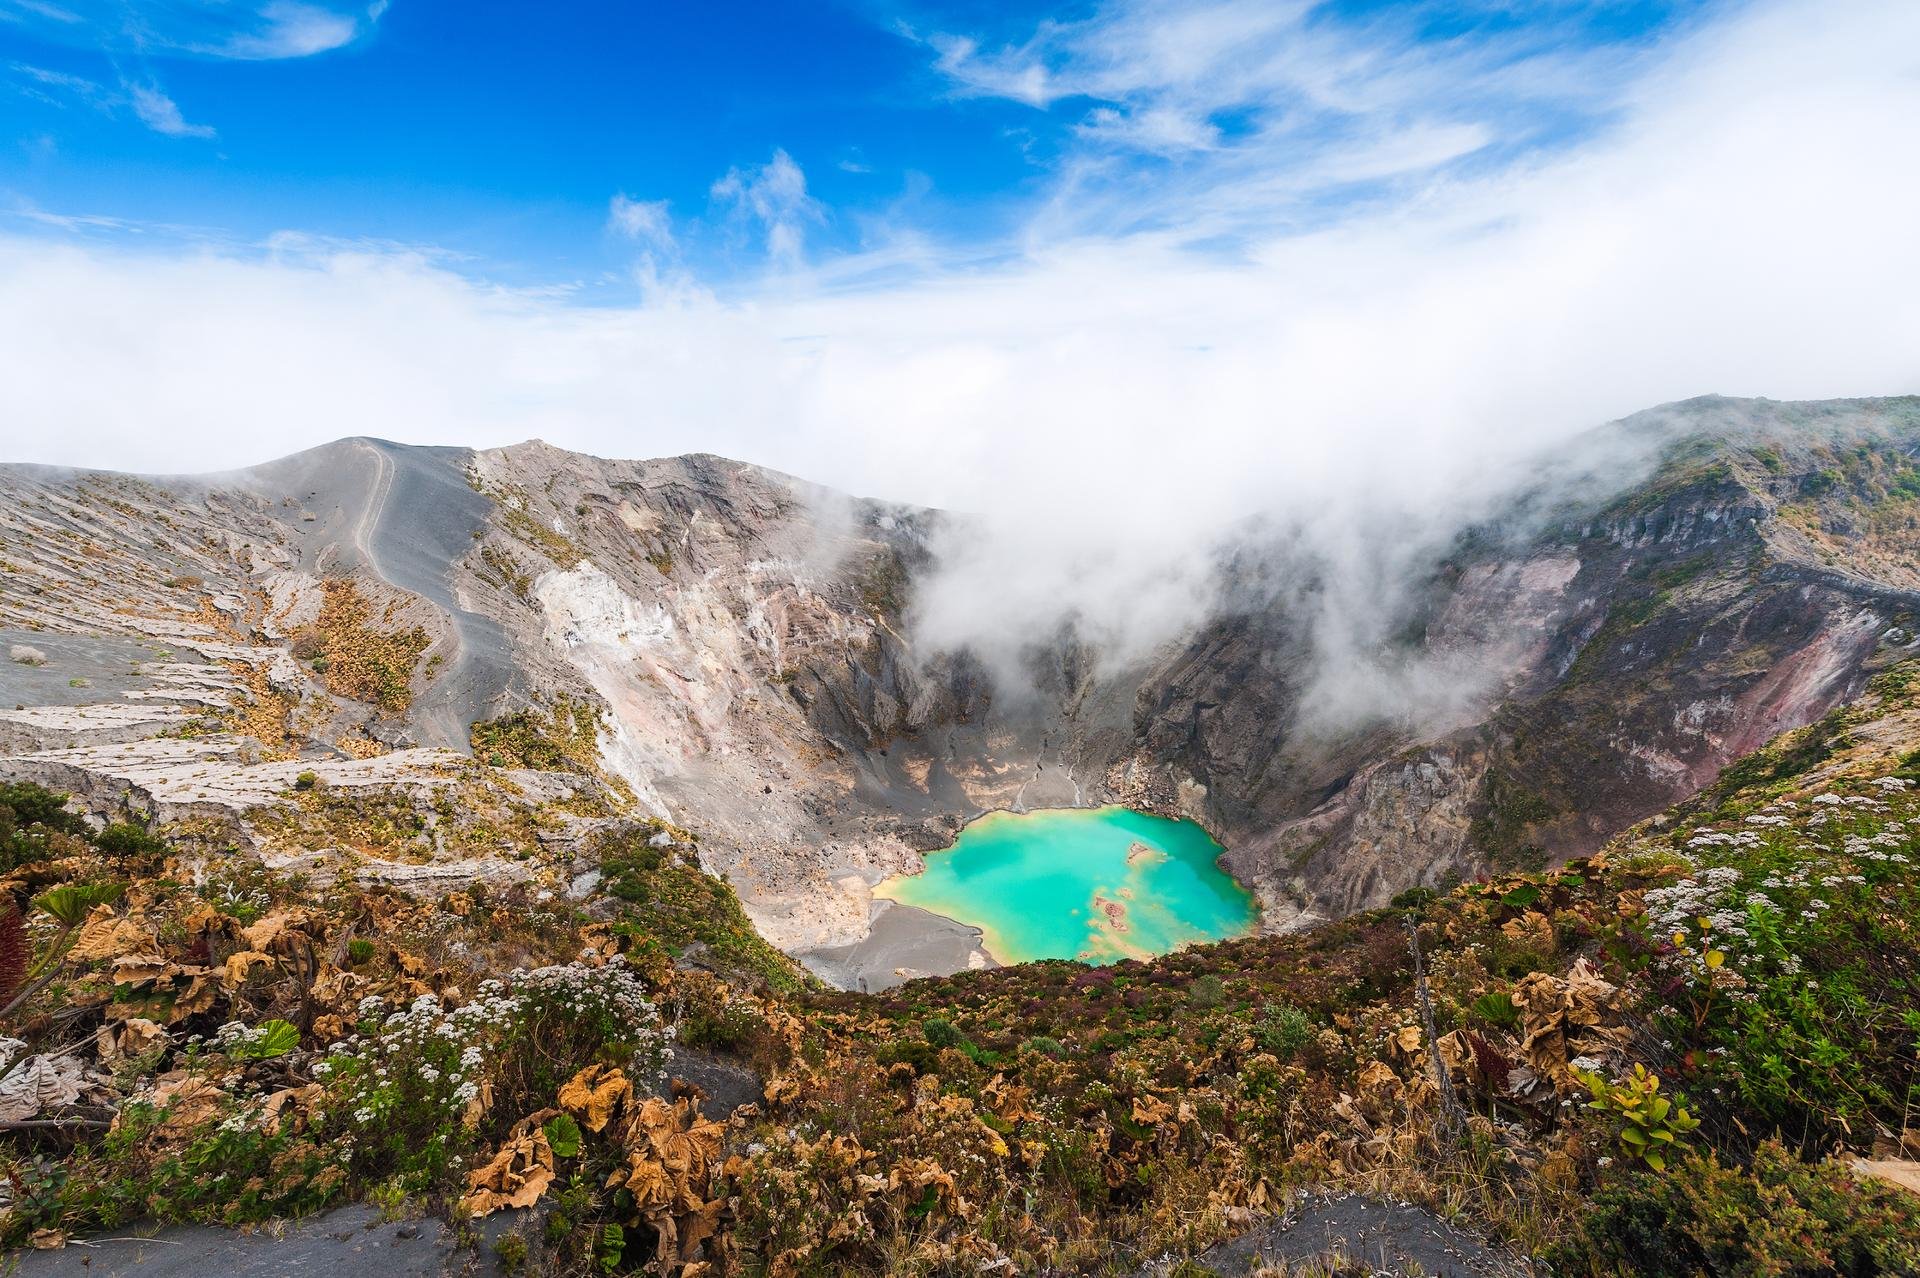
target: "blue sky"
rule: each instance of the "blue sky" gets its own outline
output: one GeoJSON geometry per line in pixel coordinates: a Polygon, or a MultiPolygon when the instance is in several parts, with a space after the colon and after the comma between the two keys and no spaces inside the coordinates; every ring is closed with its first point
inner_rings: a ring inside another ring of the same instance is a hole
{"type": "Polygon", "coordinates": [[[389,0],[0,0],[0,199],[18,220],[96,219],[69,229],[262,243],[279,232],[417,247],[494,281],[576,287],[583,301],[629,294],[636,255],[713,287],[843,258],[887,269],[931,251],[962,258],[1015,252],[1038,220],[1066,235],[1174,227],[1217,246],[1237,246],[1253,228],[1316,226],[1448,170],[1484,169],[1574,144],[1605,124],[1632,66],[1703,13],[1687,0],[1397,3],[1379,0],[1081,4],[610,3],[389,0]]]}

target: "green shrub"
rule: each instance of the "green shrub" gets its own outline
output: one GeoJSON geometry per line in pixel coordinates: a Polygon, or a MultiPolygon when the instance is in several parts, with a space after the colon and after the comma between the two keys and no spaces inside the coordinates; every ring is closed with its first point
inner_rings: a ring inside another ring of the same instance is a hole
{"type": "Polygon", "coordinates": [[[1700,1126],[1700,1121],[1675,1099],[1660,1094],[1660,1078],[1636,1062],[1631,1074],[1619,1083],[1610,1083],[1597,1074],[1575,1069],[1575,1076],[1594,1096],[1588,1108],[1614,1116],[1620,1122],[1617,1137],[1623,1153],[1657,1171],[1664,1170],[1669,1157],[1683,1148],[1686,1138],[1700,1126]]]}
{"type": "Polygon", "coordinates": [[[125,856],[154,856],[166,852],[166,842],[151,833],[144,824],[124,821],[109,824],[93,838],[95,843],[103,852],[125,856]]]}
{"type": "Polygon", "coordinates": [[[945,1048],[950,1047],[965,1050],[973,1046],[967,1036],[949,1021],[942,1018],[929,1018],[922,1025],[922,1036],[928,1044],[936,1048],[945,1048]]]}
{"type": "Polygon", "coordinates": [[[1749,1169],[1723,1167],[1711,1153],[1677,1159],[1663,1174],[1643,1173],[1599,1191],[1579,1237],[1559,1247],[1552,1260],[1558,1273],[1641,1274],[1649,1278],[1797,1278],[1818,1275],[1894,1275],[1920,1272],[1920,1198],[1875,1182],[1858,1180],[1836,1162],[1802,1163],[1776,1141],[1761,1145],[1749,1169]]]}
{"type": "Polygon", "coordinates": [[[1288,1003],[1275,1003],[1268,1006],[1253,1029],[1253,1037],[1262,1049],[1284,1059],[1296,1053],[1313,1038],[1315,1031],[1314,1023],[1306,1012],[1288,1003]]]}
{"type": "Polygon", "coordinates": [[[0,873],[56,854],[56,836],[84,838],[87,827],[81,817],[65,809],[67,796],[30,783],[0,783],[0,873]]]}
{"type": "Polygon", "coordinates": [[[1194,980],[1188,987],[1188,997],[1193,1006],[1204,1009],[1218,1008],[1225,1001],[1225,985],[1220,977],[1208,972],[1194,980]]]}

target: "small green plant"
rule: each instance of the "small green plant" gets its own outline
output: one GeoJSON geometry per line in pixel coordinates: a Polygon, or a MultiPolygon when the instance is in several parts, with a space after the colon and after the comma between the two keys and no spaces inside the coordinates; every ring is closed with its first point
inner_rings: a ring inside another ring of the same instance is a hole
{"type": "Polygon", "coordinates": [[[364,964],[372,960],[376,952],[374,943],[363,938],[356,938],[348,941],[347,952],[349,961],[356,966],[364,964]]]}
{"type": "Polygon", "coordinates": [[[1276,1003],[1268,1007],[1254,1027],[1252,1037],[1262,1049],[1284,1059],[1296,1053],[1312,1039],[1315,1031],[1313,1022],[1306,1012],[1290,1004],[1276,1003]]]}
{"type": "Polygon", "coordinates": [[[610,1273],[619,1268],[623,1260],[626,1244],[626,1236],[621,1226],[615,1223],[606,1223],[599,1232],[596,1260],[603,1272],[610,1273]]]}
{"type": "Polygon", "coordinates": [[[319,778],[316,773],[310,770],[306,770],[299,773],[294,780],[294,790],[299,791],[311,791],[317,786],[319,778]]]}
{"type": "Polygon", "coordinates": [[[1480,996],[1468,1007],[1471,1014],[1482,1022],[1503,1029],[1510,1028],[1518,1023],[1520,1015],[1518,1007],[1507,992],[1490,992],[1480,996]]]}
{"type": "Polygon", "coordinates": [[[942,1018],[930,1018],[922,1025],[922,1034],[927,1043],[936,1048],[952,1047],[964,1050],[972,1045],[967,1036],[949,1021],[942,1018]]]}
{"type": "Polygon", "coordinates": [[[542,1130],[554,1155],[561,1158],[572,1158],[579,1154],[583,1138],[582,1132],[573,1116],[562,1113],[544,1123],[542,1130]]]}
{"type": "Polygon", "coordinates": [[[53,918],[65,929],[75,928],[83,922],[89,912],[97,906],[118,900],[125,890],[125,885],[117,883],[65,884],[49,890],[34,899],[34,907],[53,918]]]}
{"type": "Polygon", "coordinates": [[[1588,1108],[1617,1116],[1620,1123],[1618,1140],[1624,1153],[1655,1171],[1665,1170],[1668,1154],[1685,1146],[1685,1138],[1701,1124],[1681,1103],[1660,1094],[1660,1078],[1641,1064],[1635,1064],[1632,1074],[1620,1083],[1612,1085],[1596,1073],[1576,1069],[1576,1077],[1595,1097],[1588,1108]]]}
{"type": "Polygon", "coordinates": [[[494,1242],[493,1249],[503,1272],[511,1275],[526,1272],[529,1256],[529,1247],[524,1236],[510,1232],[503,1235],[494,1242]]]}
{"type": "Polygon", "coordinates": [[[1225,986],[1220,977],[1208,972],[1194,980],[1188,988],[1189,1001],[1197,1008],[1209,1009],[1221,1006],[1225,999],[1225,986]]]}
{"type": "Polygon", "coordinates": [[[229,1057],[236,1060],[259,1061],[275,1059],[289,1054],[298,1047],[300,1035],[296,1027],[283,1019],[271,1018],[251,1028],[235,1023],[223,1028],[214,1038],[229,1057]]]}
{"type": "Polygon", "coordinates": [[[1054,1057],[1064,1056],[1066,1049],[1057,1039],[1046,1036],[1036,1036],[1026,1040],[1021,1047],[1021,1052],[1034,1053],[1054,1057]]]}

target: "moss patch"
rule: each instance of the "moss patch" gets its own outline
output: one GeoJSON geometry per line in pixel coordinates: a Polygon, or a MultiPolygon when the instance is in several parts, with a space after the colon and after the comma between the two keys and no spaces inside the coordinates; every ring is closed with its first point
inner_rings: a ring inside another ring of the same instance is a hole
{"type": "Polygon", "coordinates": [[[295,653],[313,662],[331,692],[375,705],[390,714],[405,710],[413,699],[410,684],[419,659],[431,642],[425,630],[417,626],[404,630],[385,630],[375,623],[373,607],[350,578],[336,577],[322,581],[323,603],[317,619],[295,636],[295,653]]]}
{"type": "Polygon", "coordinates": [[[598,771],[598,749],[599,709],[587,702],[561,697],[547,711],[527,710],[472,724],[469,740],[475,757],[494,766],[527,768],[545,771],[598,771]]]}

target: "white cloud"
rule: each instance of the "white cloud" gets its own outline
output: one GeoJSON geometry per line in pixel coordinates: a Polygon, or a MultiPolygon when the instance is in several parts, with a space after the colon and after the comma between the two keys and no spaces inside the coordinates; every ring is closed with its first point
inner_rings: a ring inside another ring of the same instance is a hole
{"type": "Polygon", "coordinates": [[[107,98],[106,90],[99,83],[84,77],[14,61],[9,68],[23,81],[22,88],[49,101],[59,101],[52,93],[69,95],[89,104],[99,105],[107,98]]]}
{"type": "MultiPolygon", "coordinates": [[[[207,138],[215,137],[215,130],[209,126],[187,123],[178,105],[155,83],[139,84],[123,81],[118,90],[77,75],[17,62],[10,64],[22,91],[43,101],[62,107],[75,102],[115,118],[128,109],[142,125],[165,136],[207,138]]],[[[43,219],[48,216],[37,211],[25,215],[43,219]]]]}
{"type": "Polygon", "coordinates": [[[1047,228],[1053,235],[1175,228],[1195,240],[1240,236],[1278,222],[1316,219],[1335,189],[1356,184],[1418,189],[1446,166],[1491,146],[1515,153],[1539,144],[1544,120],[1592,120],[1611,106],[1644,57],[1632,42],[1606,43],[1576,33],[1589,4],[1536,7],[1525,24],[1433,39],[1425,5],[1385,6],[1363,16],[1338,15],[1313,0],[1108,0],[1082,20],[1041,22],[1024,42],[992,48],[970,35],[934,34],[923,39],[958,96],[998,96],[1045,110],[1075,125],[1055,165],[1071,198],[1057,202],[1047,228]],[[1177,184],[1142,184],[1135,160],[1149,157],[1181,163],[1177,184]]]}
{"type": "Polygon", "coordinates": [[[808,195],[803,171],[784,149],[776,149],[767,165],[757,168],[733,168],[710,188],[712,199],[759,223],[764,229],[767,254],[777,263],[789,267],[799,266],[804,257],[805,226],[824,220],[824,209],[808,195]]]}
{"type": "MultiPolygon", "coordinates": [[[[81,16],[66,8],[39,0],[9,0],[10,4],[17,9],[41,18],[58,23],[69,25],[79,24],[85,20],[81,16]]],[[[0,19],[12,16],[0,11],[0,19]]]]}
{"type": "Polygon", "coordinates": [[[177,104],[156,86],[127,84],[132,106],[139,120],[153,131],[171,137],[213,138],[216,131],[210,126],[187,123],[177,104]]]}
{"type": "Polygon", "coordinates": [[[1153,107],[1129,113],[1103,106],[1090,112],[1077,130],[1083,137],[1148,152],[1168,155],[1213,149],[1219,143],[1219,129],[1208,120],[1175,108],[1153,107]]]}
{"type": "Polygon", "coordinates": [[[40,0],[0,0],[0,19],[9,20],[58,42],[92,44],[112,56],[188,55],[246,60],[277,60],[308,57],[345,46],[373,30],[389,7],[388,0],[362,4],[329,0],[169,0],[165,3],[131,4],[88,2],[72,10],[40,0]]]}
{"type": "Polygon", "coordinates": [[[617,234],[655,247],[670,249],[674,244],[669,206],[666,200],[650,201],[635,200],[621,192],[612,197],[609,206],[608,229],[617,234]]]}
{"type": "Polygon", "coordinates": [[[1035,44],[988,53],[982,51],[978,41],[968,37],[934,34],[927,41],[937,54],[936,67],[953,81],[962,94],[1007,98],[1037,107],[1045,107],[1063,92],[1054,88],[1035,44]]]}
{"type": "MultiPolygon", "coordinates": [[[[360,33],[360,23],[354,16],[296,0],[273,0],[257,9],[258,19],[253,29],[236,33],[216,49],[227,56],[252,60],[273,60],[306,57],[347,45],[360,33]]],[[[369,24],[377,22],[387,6],[381,2],[365,10],[369,24]]]]}
{"type": "MultiPolygon", "coordinates": [[[[1185,214],[1176,230],[1090,230],[1066,177],[996,264],[901,234],[873,253],[795,269],[732,301],[681,291],[630,307],[589,307],[486,285],[418,256],[334,246],[262,256],[210,251],[142,252],[23,235],[0,237],[0,410],[12,458],[161,470],[233,466],[351,433],[483,446],[534,436],[612,456],[704,450],[744,457],[859,492],[982,512],[997,532],[955,560],[922,633],[950,640],[1032,636],[1071,614],[1111,641],[1147,645],[1189,623],[1206,598],[1201,552],[1241,518],[1285,519],[1344,569],[1352,591],[1389,592],[1406,547],[1463,517],[1542,445],[1646,405],[1708,392],[1793,398],[1920,391],[1920,169],[1906,162],[1920,143],[1920,8],[1901,0],[1834,6],[1807,0],[1755,8],[1698,33],[1631,82],[1613,127],[1565,154],[1443,179],[1303,235],[1280,198],[1259,218],[1261,185],[1286,191],[1289,175],[1252,165],[1230,185],[1136,182],[1136,199],[1185,214]],[[1243,233],[1231,258],[1193,250],[1191,229],[1229,218],[1243,233]]],[[[811,205],[799,167],[778,152],[770,164],[723,178],[714,199],[759,224],[794,264],[811,205]]],[[[1438,132],[1416,149],[1447,153],[1475,141],[1438,132]]]]}
{"type": "Polygon", "coordinates": [[[80,76],[39,67],[17,61],[9,64],[12,70],[35,81],[80,92],[96,92],[99,87],[95,82],[80,76]]]}

